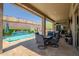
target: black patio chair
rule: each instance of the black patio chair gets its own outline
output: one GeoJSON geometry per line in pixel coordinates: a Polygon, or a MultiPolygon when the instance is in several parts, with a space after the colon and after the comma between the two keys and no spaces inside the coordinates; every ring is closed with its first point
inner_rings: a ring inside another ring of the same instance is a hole
{"type": "Polygon", "coordinates": [[[52,32],[54,33],[52,38],[51,41],[50,41],[52,46],[57,48],[58,47],[59,47],[58,43],[60,38],[60,36],[59,32],[52,32]]]}
{"type": "Polygon", "coordinates": [[[38,34],[40,33],[35,33],[35,37],[37,45],[39,49],[46,49],[47,48],[46,44],[47,42],[43,35],[38,34]]]}
{"type": "Polygon", "coordinates": [[[70,33],[66,32],[65,35],[65,40],[69,45],[73,45],[73,43],[72,32],[70,30],[70,33]]]}

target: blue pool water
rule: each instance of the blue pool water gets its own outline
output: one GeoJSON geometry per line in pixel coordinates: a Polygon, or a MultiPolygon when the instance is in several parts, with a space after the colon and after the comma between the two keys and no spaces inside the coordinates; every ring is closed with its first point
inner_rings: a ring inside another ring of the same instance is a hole
{"type": "Polygon", "coordinates": [[[30,38],[34,37],[34,33],[30,34],[29,34],[25,32],[15,32],[10,36],[5,36],[3,37],[4,41],[11,42],[18,40],[20,40],[26,38],[30,38]]]}

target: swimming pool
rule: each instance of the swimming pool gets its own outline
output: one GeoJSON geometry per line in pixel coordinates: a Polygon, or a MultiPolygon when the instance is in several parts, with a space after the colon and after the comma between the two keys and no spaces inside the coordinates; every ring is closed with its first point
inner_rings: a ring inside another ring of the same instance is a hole
{"type": "Polygon", "coordinates": [[[10,36],[5,36],[3,37],[4,41],[11,42],[24,39],[24,38],[28,39],[26,38],[30,38],[34,37],[34,33],[28,34],[30,33],[22,32],[15,32],[10,36]]]}

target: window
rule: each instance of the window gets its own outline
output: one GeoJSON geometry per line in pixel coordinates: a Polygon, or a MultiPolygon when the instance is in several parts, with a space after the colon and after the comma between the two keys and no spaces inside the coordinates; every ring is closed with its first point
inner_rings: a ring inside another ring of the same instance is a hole
{"type": "Polygon", "coordinates": [[[47,35],[48,31],[50,31],[54,30],[54,26],[53,22],[48,19],[46,19],[46,33],[47,35]]]}

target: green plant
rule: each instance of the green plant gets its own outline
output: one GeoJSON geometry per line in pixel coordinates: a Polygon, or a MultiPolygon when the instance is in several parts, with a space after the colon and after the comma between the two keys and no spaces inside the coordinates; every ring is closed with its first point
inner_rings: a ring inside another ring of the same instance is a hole
{"type": "Polygon", "coordinates": [[[11,34],[15,31],[25,31],[27,33],[32,33],[36,32],[36,30],[29,28],[25,28],[27,29],[9,29],[9,31],[10,32],[6,33],[3,28],[3,35],[13,35],[11,34]]]}

